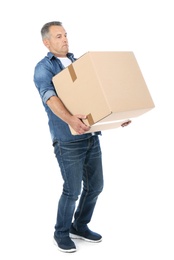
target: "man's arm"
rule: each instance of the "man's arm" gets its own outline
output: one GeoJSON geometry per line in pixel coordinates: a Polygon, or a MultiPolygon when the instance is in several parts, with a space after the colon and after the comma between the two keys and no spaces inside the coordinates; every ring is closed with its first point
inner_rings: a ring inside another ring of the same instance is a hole
{"type": "Polygon", "coordinates": [[[90,129],[90,127],[86,125],[82,122],[82,119],[84,119],[87,117],[84,115],[80,115],[82,114],[76,115],[72,115],[67,109],[59,98],[60,97],[54,96],[53,96],[49,98],[46,103],[50,109],[51,109],[54,114],[60,118],[69,125],[79,134],[83,134],[90,129]]]}

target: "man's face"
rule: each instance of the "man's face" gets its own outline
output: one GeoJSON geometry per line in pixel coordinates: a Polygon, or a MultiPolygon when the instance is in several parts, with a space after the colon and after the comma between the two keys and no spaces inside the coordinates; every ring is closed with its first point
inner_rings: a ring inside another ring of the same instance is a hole
{"type": "Polygon", "coordinates": [[[54,25],[50,27],[49,32],[49,39],[44,39],[43,41],[44,45],[48,48],[50,52],[52,52],[55,56],[60,57],[66,57],[67,53],[68,53],[69,47],[68,43],[67,34],[65,30],[62,26],[60,26],[54,25]]]}

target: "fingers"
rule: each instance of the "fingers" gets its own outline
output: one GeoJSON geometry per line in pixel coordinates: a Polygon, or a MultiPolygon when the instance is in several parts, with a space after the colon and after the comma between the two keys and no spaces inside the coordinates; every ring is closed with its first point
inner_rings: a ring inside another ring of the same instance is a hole
{"type": "Polygon", "coordinates": [[[71,126],[75,131],[76,133],[81,135],[82,134],[83,134],[88,131],[89,131],[90,127],[90,126],[87,125],[82,121],[87,118],[85,117],[87,116],[79,114],[74,116],[73,117],[73,118],[71,126]]]}
{"type": "Polygon", "coordinates": [[[82,121],[82,124],[80,124],[78,130],[78,134],[83,134],[88,131],[90,130],[90,126],[85,125],[82,121]]]}
{"type": "Polygon", "coordinates": [[[131,120],[127,120],[129,121],[123,123],[121,126],[124,127],[130,124],[131,122],[131,120]]]}

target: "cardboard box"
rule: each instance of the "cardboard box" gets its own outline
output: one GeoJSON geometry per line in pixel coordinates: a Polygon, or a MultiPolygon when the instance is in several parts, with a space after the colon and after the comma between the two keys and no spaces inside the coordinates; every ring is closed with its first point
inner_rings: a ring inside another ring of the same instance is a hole
{"type": "MultiPolygon", "coordinates": [[[[152,99],[142,74],[133,52],[87,52],[77,60],[55,76],[53,78],[53,83],[59,97],[63,102],[69,111],[73,114],[82,114],[87,115],[87,119],[83,122],[91,127],[89,132],[101,131],[118,127],[127,120],[141,115],[155,107],[152,99]]],[[[72,134],[76,134],[71,127],[70,129],[72,134]]]]}

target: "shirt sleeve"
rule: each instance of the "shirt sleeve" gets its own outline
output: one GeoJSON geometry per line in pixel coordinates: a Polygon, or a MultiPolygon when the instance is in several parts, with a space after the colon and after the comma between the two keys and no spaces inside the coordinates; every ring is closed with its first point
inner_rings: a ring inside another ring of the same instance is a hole
{"type": "Polygon", "coordinates": [[[40,63],[38,63],[35,68],[34,73],[34,81],[36,88],[37,88],[41,98],[44,104],[45,103],[46,105],[47,100],[52,96],[57,96],[57,95],[56,91],[52,82],[52,79],[54,75],[49,67],[44,64],[40,63]]]}

